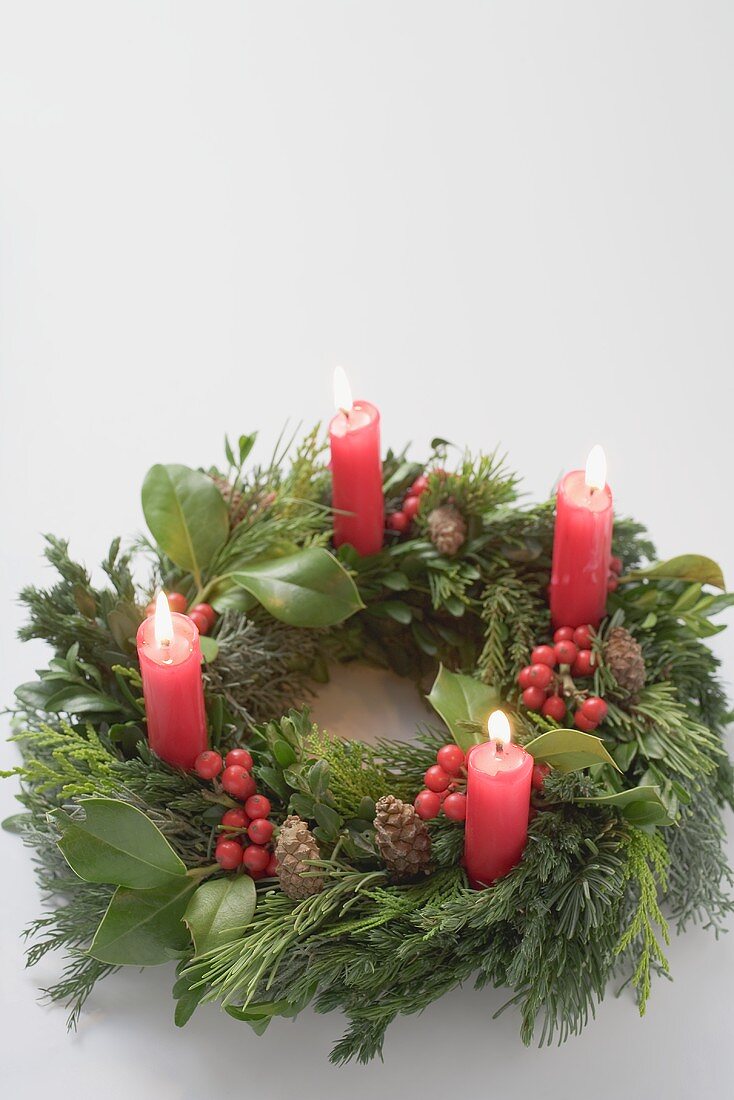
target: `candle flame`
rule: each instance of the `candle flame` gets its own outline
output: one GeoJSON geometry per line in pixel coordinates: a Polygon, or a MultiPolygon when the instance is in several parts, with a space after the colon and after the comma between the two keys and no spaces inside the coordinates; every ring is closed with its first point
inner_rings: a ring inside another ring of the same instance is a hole
{"type": "Polygon", "coordinates": [[[352,392],[348,379],[344,370],[341,366],[337,365],[334,370],[333,379],[333,384],[334,400],[336,408],[347,414],[351,411],[353,404],[352,392]]]}
{"type": "Polygon", "coordinates": [[[169,646],[173,640],[174,632],[173,623],[170,608],[166,594],[162,591],[157,595],[154,617],[154,635],[157,646],[169,646]]]}
{"type": "Polygon", "coordinates": [[[506,714],[500,710],[495,710],[490,715],[488,719],[488,731],[490,739],[499,742],[503,745],[509,744],[511,740],[511,728],[509,720],[506,714]]]}
{"type": "Polygon", "coordinates": [[[585,472],[585,481],[588,488],[594,490],[600,490],[604,488],[606,484],[607,470],[607,462],[605,453],[602,447],[598,444],[593,447],[588,455],[585,472]]]}

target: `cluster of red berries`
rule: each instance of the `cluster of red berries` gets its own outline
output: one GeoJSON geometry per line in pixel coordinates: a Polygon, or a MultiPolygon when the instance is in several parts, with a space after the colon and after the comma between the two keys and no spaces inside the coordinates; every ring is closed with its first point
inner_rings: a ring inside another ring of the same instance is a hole
{"type": "Polygon", "coordinates": [[[610,560],[610,566],[607,584],[607,591],[612,592],[617,589],[619,582],[619,578],[622,572],[623,566],[622,560],[616,556],[612,556],[610,560]]]}
{"type": "MultiPolygon", "coordinates": [[[[208,635],[215,624],[217,617],[216,611],[208,604],[204,603],[197,604],[188,612],[188,601],[183,594],[177,592],[167,593],[167,600],[171,611],[176,613],[187,614],[196,625],[201,635],[208,635]]],[[[155,610],[155,600],[146,606],[146,616],[154,615],[155,610]]]]}
{"type": "Polygon", "coordinates": [[[466,816],[466,795],[464,790],[466,781],[465,754],[458,745],[451,743],[443,746],[437,752],[435,765],[430,766],[426,771],[424,777],[425,788],[419,792],[414,801],[414,807],[419,817],[424,820],[436,818],[442,810],[447,818],[454,821],[463,821],[466,816]]]}
{"type": "Polygon", "coordinates": [[[538,711],[546,717],[559,722],[564,721],[569,701],[575,706],[574,723],[581,731],[590,732],[597,728],[607,715],[608,708],[604,700],[594,695],[582,696],[576,689],[573,679],[593,676],[595,659],[592,651],[594,632],[591,626],[561,627],[554,632],[553,645],[540,645],[533,648],[530,664],[522,669],[518,676],[518,682],[522,690],[522,702],[529,710],[538,711]]]}
{"type": "Polygon", "coordinates": [[[273,837],[274,825],[268,818],[271,812],[271,804],[267,797],[257,793],[256,784],[251,772],[253,765],[252,755],[246,749],[232,749],[222,761],[221,755],[213,750],[206,750],[197,757],[194,769],[200,778],[208,780],[219,779],[222,789],[232,797],[244,802],[243,806],[230,809],[223,814],[220,827],[223,831],[216,842],[215,859],[224,870],[235,870],[241,865],[253,879],[275,876],[277,869],[276,857],[268,847],[273,837]]]}
{"type": "MultiPolygon", "coordinates": [[[[406,533],[418,512],[420,504],[420,498],[428,486],[428,475],[422,473],[411,485],[404,499],[401,509],[389,514],[386,518],[386,526],[391,530],[401,534],[406,533]]],[[[437,469],[431,472],[441,474],[445,472],[437,469]]]]}

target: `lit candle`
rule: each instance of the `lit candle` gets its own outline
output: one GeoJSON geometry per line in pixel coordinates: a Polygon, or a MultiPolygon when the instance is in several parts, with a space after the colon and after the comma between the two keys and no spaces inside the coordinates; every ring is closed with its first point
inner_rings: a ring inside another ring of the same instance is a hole
{"type": "Polygon", "coordinates": [[[153,751],[169,764],[188,770],[192,769],[197,756],[207,748],[207,729],[201,668],[202,659],[197,626],[187,615],[171,613],[165,593],[160,592],[157,598],[155,612],[140,625],[137,635],[137,648],[143,682],[149,743],[153,751]]]}
{"type": "Polygon", "coordinates": [[[590,625],[596,627],[605,615],[612,540],[613,516],[612,492],[606,482],[606,460],[603,449],[597,445],[590,451],[585,471],[578,470],[565,475],[558,489],[550,593],[551,616],[554,627],[590,625]]]}
{"type": "Polygon", "coordinates": [[[467,874],[473,888],[485,888],[509,872],[519,861],[526,845],[529,814],[533,757],[511,741],[510,721],[502,711],[493,711],[488,720],[489,741],[473,747],[467,757],[467,795],[464,856],[467,874]]]}
{"type": "Polygon", "coordinates": [[[337,366],[334,373],[334,395],[337,412],[329,426],[334,516],[334,543],[337,547],[343,544],[351,544],[359,554],[364,556],[376,553],[382,548],[384,528],[384,507],[380,442],[380,415],[376,407],[365,401],[353,401],[348,380],[342,368],[337,366]]]}

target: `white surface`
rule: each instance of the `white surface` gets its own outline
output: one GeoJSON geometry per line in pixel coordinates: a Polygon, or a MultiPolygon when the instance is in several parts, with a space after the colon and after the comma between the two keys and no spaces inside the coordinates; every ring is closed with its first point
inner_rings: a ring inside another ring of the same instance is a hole
{"type": "MultiPolygon", "coordinates": [[[[69,535],[73,551],[91,564],[100,560],[112,535],[140,529],[139,484],[152,461],[208,462],[220,455],[222,434],[257,429],[270,444],[286,416],[310,423],[330,413],[329,380],[334,361],[348,366],[357,391],[382,407],[385,443],[424,445],[436,432],[475,447],[503,442],[532,494],[540,495],[598,439],[607,447],[618,509],[648,520],[663,555],[697,549],[715,556],[734,575],[731,509],[731,398],[734,225],[732,148],[734,8],[722,3],[295,3],[1,0],[0,7],[0,350],[2,374],[2,699],[43,660],[41,647],[14,644],[20,614],[12,598],[22,584],[44,578],[39,531],[69,535]]],[[[39,911],[30,865],[18,841],[3,835],[1,1045],[6,1096],[198,1098],[227,1092],[261,1097],[370,1097],[391,1090],[432,1100],[459,1088],[463,1095],[712,1097],[728,1093],[734,939],[695,932],[670,947],[675,984],[658,984],[642,1024],[627,995],[605,1002],[595,1023],[560,1050],[523,1050],[512,1013],[490,1022],[502,995],[458,993],[391,1028],[384,1066],[330,1070],[325,1056],[342,1023],[306,1013],[296,1024],[277,1023],[262,1040],[210,1008],[176,1033],[165,975],[125,973],[101,985],[77,1038],[66,1038],[62,1012],[37,1008],[37,987],[53,970],[24,972],[17,931],[39,911]]],[[[714,639],[732,679],[733,640],[714,639]]],[[[11,811],[11,784],[1,785],[2,811],[11,811]]],[[[376,726],[397,722],[393,703],[376,726]]]]}

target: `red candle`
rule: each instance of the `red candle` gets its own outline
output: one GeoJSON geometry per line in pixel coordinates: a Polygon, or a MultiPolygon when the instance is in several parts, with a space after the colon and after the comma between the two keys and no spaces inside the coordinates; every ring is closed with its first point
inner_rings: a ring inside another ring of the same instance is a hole
{"type": "Polygon", "coordinates": [[[471,749],[467,758],[467,795],[464,854],[466,871],[473,888],[484,888],[507,874],[519,861],[526,845],[529,814],[533,758],[521,747],[511,742],[509,721],[502,711],[494,711],[488,721],[490,740],[471,749]]]}
{"type": "Polygon", "coordinates": [[[329,425],[334,516],[334,544],[338,546],[350,543],[361,556],[377,553],[382,548],[384,528],[384,507],[380,442],[380,416],[376,407],[365,401],[352,401],[349,385],[342,369],[337,367],[334,376],[335,402],[339,410],[329,425]]]}
{"type": "Polygon", "coordinates": [[[207,748],[207,729],[201,668],[202,660],[197,626],[188,616],[170,612],[165,593],[159,593],[155,613],[140,625],[137,635],[137,648],[141,671],[145,701],[149,744],[154,752],[167,763],[191,771],[198,755],[207,748]]]}
{"type": "Polygon", "coordinates": [[[587,625],[598,626],[606,611],[607,590],[611,551],[613,520],[612,494],[606,482],[606,461],[603,450],[599,446],[592,448],[585,471],[573,471],[564,477],[558,489],[550,593],[551,616],[554,627],[587,625]]]}

